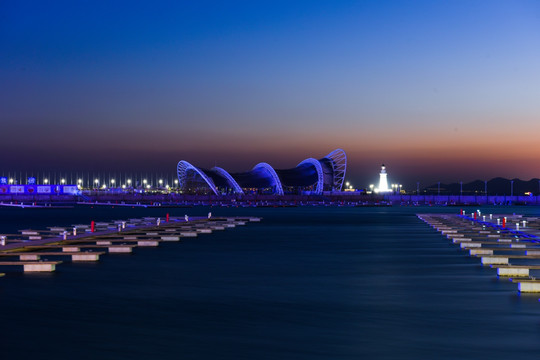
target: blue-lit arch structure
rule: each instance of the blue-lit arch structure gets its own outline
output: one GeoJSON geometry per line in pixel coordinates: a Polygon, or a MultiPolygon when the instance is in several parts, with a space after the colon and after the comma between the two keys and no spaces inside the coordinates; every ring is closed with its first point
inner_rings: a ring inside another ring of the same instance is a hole
{"type": "Polygon", "coordinates": [[[305,193],[320,195],[326,192],[342,191],[346,170],[347,160],[346,153],[341,149],[336,149],[321,159],[309,158],[302,161],[294,168],[288,169],[275,169],[270,164],[263,162],[256,165],[249,171],[240,173],[230,173],[219,167],[208,169],[199,168],[183,160],[178,163],[177,172],[180,189],[185,192],[202,193],[210,192],[216,195],[234,194],[239,195],[250,193],[267,193],[277,195],[284,195],[288,193],[305,193]]]}
{"type": "Polygon", "coordinates": [[[183,160],[178,163],[177,168],[177,174],[179,182],[179,185],[181,188],[187,186],[188,180],[190,176],[196,174],[200,176],[206,183],[211,190],[217,195],[219,194],[213,181],[208,177],[204,171],[194,166],[186,161],[183,160]]]}
{"type": "Polygon", "coordinates": [[[317,172],[317,184],[315,190],[315,194],[319,195],[322,194],[324,186],[324,174],[322,166],[319,160],[317,160],[313,158],[309,158],[304,160],[297,165],[297,167],[301,167],[301,166],[306,164],[314,166],[317,172]]]}
{"type": "Polygon", "coordinates": [[[243,190],[233,177],[225,170],[220,167],[215,167],[210,170],[217,173],[225,178],[235,193],[240,194],[244,194],[243,190]]]}

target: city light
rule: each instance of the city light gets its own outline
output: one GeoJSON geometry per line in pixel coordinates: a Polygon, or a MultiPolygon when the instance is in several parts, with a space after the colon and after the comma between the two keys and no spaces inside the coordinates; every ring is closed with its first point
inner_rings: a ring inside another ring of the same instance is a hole
{"type": "Polygon", "coordinates": [[[49,181],[46,177],[44,180],[44,184],[48,184],[48,180],[49,181]]]}
{"type": "Polygon", "coordinates": [[[65,184],[65,179],[62,178],[61,180],[61,184],[65,184]]]}

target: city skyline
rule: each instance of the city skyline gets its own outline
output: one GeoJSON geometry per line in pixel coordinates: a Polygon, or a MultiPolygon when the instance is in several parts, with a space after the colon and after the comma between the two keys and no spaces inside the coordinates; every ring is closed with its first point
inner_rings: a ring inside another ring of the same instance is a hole
{"type": "Polygon", "coordinates": [[[428,184],[502,177],[528,179],[540,176],[534,164],[540,160],[540,148],[535,135],[540,129],[538,95],[540,50],[536,45],[540,37],[540,5],[532,1],[410,2],[272,2],[249,3],[176,2],[147,5],[130,3],[90,4],[25,2],[0,4],[0,41],[4,50],[0,57],[0,118],[3,136],[0,145],[0,160],[6,171],[141,172],[174,173],[179,159],[210,168],[217,164],[232,171],[244,171],[262,160],[281,170],[295,165],[307,155],[317,158],[338,147],[346,150],[349,162],[347,180],[362,188],[376,182],[381,163],[387,164],[390,182],[395,181],[415,189],[417,181],[428,184]]]}

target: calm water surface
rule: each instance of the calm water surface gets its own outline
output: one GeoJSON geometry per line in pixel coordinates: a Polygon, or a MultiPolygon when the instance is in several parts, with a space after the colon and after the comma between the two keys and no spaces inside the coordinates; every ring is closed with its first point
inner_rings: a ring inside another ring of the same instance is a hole
{"type": "MultiPolygon", "coordinates": [[[[211,209],[214,215],[252,215],[264,217],[263,222],[169,244],[153,249],[138,248],[133,255],[107,255],[97,264],[61,264],[56,273],[35,275],[12,273],[0,279],[0,359],[60,359],[461,359],[538,359],[540,351],[540,303],[537,296],[519,296],[516,285],[497,278],[493,270],[483,268],[418,219],[415,214],[419,212],[448,211],[458,213],[458,208],[381,208],[211,209]]],[[[153,215],[201,215],[209,212],[207,208],[177,209],[114,209],[60,210],[0,209],[0,232],[7,233],[20,229],[153,215]]],[[[518,207],[487,210],[495,212],[539,214],[540,208],[518,207]]]]}

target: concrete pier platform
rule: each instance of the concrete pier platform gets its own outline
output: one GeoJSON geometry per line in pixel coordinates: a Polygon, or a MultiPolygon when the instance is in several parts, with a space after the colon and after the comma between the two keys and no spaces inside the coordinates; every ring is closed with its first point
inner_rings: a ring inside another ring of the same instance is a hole
{"type": "Polygon", "coordinates": [[[23,272],[52,272],[56,270],[56,265],[61,264],[61,261],[41,261],[37,262],[37,261],[32,262],[24,261],[0,261],[0,266],[23,266],[23,272]]]}
{"type": "Polygon", "coordinates": [[[107,222],[96,222],[92,233],[89,225],[76,225],[61,227],[50,227],[46,230],[21,229],[20,234],[11,234],[0,248],[0,258],[10,259],[5,261],[0,261],[0,266],[22,266],[25,272],[51,272],[56,270],[56,266],[63,261],[46,261],[43,257],[70,257],[72,262],[93,261],[99,261],[101,255],[109,253],[132,253],[135,247],[154,247],[159,246],[161,242],[178,242],[183,237],[196,237],[200,234],[209,234],[217,230],[225,230],[240,225],[244,225],[248,222],[259,222],[261,218],[213,218],[209,220],[205,218],[194,218],[187,222],[182,218],[170,218],[170,222],[163,221],[158,225],[155,217],[142,219],[114,220],[107,222]],[[18,261],[12,260],[15,257],[18,261]]]}

